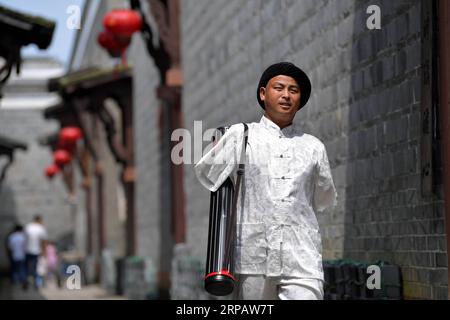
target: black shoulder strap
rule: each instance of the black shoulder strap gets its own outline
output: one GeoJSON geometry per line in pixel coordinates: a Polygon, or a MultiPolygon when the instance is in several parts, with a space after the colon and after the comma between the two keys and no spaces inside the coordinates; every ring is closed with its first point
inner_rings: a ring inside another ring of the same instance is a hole
{"type": "Polygon", "coordinates": [[[245,123],[243,123],[244,127],[243,144],[240,157],[238,170],[237,172],[238,176],[236,184],[238,190],[239,186],[238,185],[240,181],[240,176],[243,175],[243,174],[245,170],[245,160],[246,150],[248,138],[248,125],[245,123]]]}

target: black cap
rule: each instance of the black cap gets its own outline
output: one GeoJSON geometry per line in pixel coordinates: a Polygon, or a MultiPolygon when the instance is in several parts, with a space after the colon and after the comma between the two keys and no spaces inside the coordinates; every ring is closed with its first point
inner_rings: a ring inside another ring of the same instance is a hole
{"type": "Polygon", "coordinates": [[[311,91],[311,83],[306,73],[292,63],[288,62],[281,62],[272,65],[267,68],[263,73],[259,82],[257,90],[257,99],[260,106],[265,109],[264,101],[260,99],[259,91],[261,87],[266,87],[267,83],[274,77],[280,75],[284,75],[289,76],[295,79],[298,84],[300,88],[301,94],[299,110],[306,104],[309,99],[311,91]]]}

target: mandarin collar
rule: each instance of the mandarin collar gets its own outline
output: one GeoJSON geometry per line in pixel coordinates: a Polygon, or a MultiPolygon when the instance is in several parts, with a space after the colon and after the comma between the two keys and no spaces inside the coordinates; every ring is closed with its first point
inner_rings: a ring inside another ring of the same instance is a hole
{"type": "Polygon", "coordinates": [[[279,135],[286,136],[292,136],[294,132],[294,127],[292,123],[282,129],[276,124],[271,120],[263,115],[260,121],[260,125],[261,123],[266,129],[272,133],[279,135]]]}

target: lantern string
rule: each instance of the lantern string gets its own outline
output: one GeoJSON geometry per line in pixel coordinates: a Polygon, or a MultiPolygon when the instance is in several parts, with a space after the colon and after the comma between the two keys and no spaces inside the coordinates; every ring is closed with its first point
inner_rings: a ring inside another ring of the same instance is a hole
{"type": "Polygon", "coordinates": [[[127,67],[126,54],[126,50],[127,49],[123,48],[121,50],[121,62],[123,66],[123,67],[127,67]]]}

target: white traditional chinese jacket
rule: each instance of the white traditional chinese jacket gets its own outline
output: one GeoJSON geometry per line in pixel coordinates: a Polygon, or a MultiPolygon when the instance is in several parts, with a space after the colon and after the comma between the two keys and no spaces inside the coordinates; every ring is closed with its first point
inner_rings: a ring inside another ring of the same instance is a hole
{"type": "MultiPolygon", "coordinates": [[[[325,146],[319,139],[296,128],[291,125],[282,129],[263,115],[261,122],[248,124],[249,128],[248,142],[245,157],[245,172],[238,200],[235,257],[235,271],[239,274],[253,274],[271,276],[281,276],[323,279],[321,238],[315,212],[323,210],[328,207],[336,205],[337,195],[333,181],[325,146]]],[[[235,174],[242,150],[244,127],[241,123],[231,126],[219,141],[201,159],[195,166],[195,172],[200,182],[211,191],[216,191],[225,180],[235,174]]]]}

